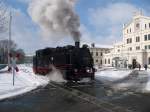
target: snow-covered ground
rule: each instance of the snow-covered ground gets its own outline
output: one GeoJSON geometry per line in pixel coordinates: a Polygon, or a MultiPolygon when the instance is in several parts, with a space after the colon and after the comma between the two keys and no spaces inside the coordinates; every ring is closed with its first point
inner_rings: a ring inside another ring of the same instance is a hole
{"type": "MultiPolygon", "coordinates": [[[[96,73],[96,79],[101,81],[106,84],[111,84],[109,85],[116,89],[130,89],[134,88],[135,91],[148,92],[150,92],[150,70],[149,68],[146,72],[143,67],[139,73],[139,75],[135,73],[136,74],[132,76],[129,76],[132,71],[133,70],[124,70],[108,69],[101,70],[97,72],[96,73]],[[113,83],[114,82],[116,83],[113,83]]],[[[138,70],[137,68],[136,70],[138,70]]]]}
{"type": "Polygon", "coordinates": [[[13,87],[13,76],[12,74],[7,72],[7,68],[3,69],[4,70],[0,70],[0,100],[11,97],[18,95],[23,94],[32,90],[35,89],[40,86],[44,86],[48,84],[49,80],[49,78],[45,76],[41,76],[35,75],[32,71],[32,67],[28,65],[19,65],[19,71],[20,72],[16,73],[15,78],[15,83],[13,87]]]}
{"type": "Polygon", "coordinates": [[[105,70],[96,72],[95,76],[96,74],[96,79],[103,81],[114,81],[124,78],[130,74],[131,72],[131,70],[121,70],[111,69],[107,69],[109,70],[105,70]]]}
{"type": "Polygon", "coordinates": [[[145,87],[145,92],[150,92],[150,69],[147,70],[148,77],[148,81],[145,87]]]}
{"type": "MultiPolygon", "coordinates": [[[[0,70],[0,100],[11,97],[23,94],[30,91],[35,89],[40,86],[46,86],[49,82],[50,80],[58,82],[64,82],[63,78],[61,78],[57,70],[53,72],[48,76],[44,76],[36,75],[33,73],[32,68],[30,65],[19,65],[19,71],[15,76],[15,84],[13,87],[13,81],[12,83],[13,78],[12,74],[7,72],[7,68],[0,70]]],[[[112,82],[116,82],[116,81],[124,79],[129,76],[132,71],[133,70],[119,70],[112,68],[106,68],[103,70],[98,70],[95,75],[96,79],[101,81],[105,83],[107,83],[107,82],[111,84],[112,82]]],[[[146,85],[143,89],[144,91],[149,92],[150,92],[150,69],[146,70],[148,71],[142,71],[147,74],[148,74],[148,80],[146,83],[145,81],[146,85]]],[[[126,82],[124,81],[125,82],[120,82],[117,84],[121,87],[125,87],[121,85],[125,85],[127,87],[126,85],[129,85],[127,80],[126,82]]],[[[131,78],[131,82],[133,82],[132,80],[131,78]]],[[[135,80],[134,77],[133,80],[135,80]]],[[[133,83],[132,85],[134,85],[133,83]]],[[[115,86],[116,88],[116,85],[115,86]]]]}

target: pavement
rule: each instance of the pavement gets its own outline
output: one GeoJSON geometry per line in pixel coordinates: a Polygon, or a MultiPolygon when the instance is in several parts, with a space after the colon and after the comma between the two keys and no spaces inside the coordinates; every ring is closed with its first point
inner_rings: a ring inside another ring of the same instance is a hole
{"type": "Polygon", "coordinates": [[[104,110],[95,105],[88,102],[72,95],[54,87],[50,85],[46,86],[48,87],[39,90],[39,89],[30,93],[25,94],[25,95],[10,99],[6,100],[0,102],[0,112],[104,112],[104,110]]]}

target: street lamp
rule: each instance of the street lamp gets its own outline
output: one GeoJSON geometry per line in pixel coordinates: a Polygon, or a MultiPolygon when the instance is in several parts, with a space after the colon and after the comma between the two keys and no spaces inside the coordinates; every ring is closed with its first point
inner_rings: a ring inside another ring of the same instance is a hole
{"type": "Polygon", "coordinates": [[[9,57],[10,52],[11,44],[10,46],[11,42],[11,29],[12,17],[11,11],[10,10],[9,21],[9,33],[8,46],[8,69],[10,66],[10,55],[9,57]]]}

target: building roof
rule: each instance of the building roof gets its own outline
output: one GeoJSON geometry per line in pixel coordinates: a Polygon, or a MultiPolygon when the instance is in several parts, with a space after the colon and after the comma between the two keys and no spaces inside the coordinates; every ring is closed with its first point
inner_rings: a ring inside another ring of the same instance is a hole
{"type": "MultiPolygon", "coordinates": [[[[110,49],[114,47],[112,45],[108,45],[96,44],[94,42],[95,47],[93,48],[99,48],[110,49]]],[[[92,48],[91,44],[87,43],[81,43],[83,46],[83,44],[87,44],[90,48],[92,48]]]]}
{"type": "Polygon", "coordinates": [[[150,17],[146,16],[144,16],[142,12],[136,12],[133,17],[131,21],[126,24],[122,25],[124,26],[123,29],[126,29],[135,19],[140,18],[146,19],[150,19],[150,17]]]}

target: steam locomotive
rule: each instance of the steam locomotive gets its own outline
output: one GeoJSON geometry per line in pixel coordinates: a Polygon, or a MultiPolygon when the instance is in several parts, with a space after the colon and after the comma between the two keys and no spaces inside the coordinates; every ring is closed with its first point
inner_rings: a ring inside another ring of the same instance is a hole
{"type": "Polygon", "coordinates": [[[45,75],[52,71],[52,66],[53,66],[60,71],[63,75],[64,79],[68,80],[69,81],[78,81],[84,78],[89,78],[92,80],[94,80],[95,72],[93,65],[93,59],[90,53],[89,49],[87,45],[83,45],[81,49],[80,47],[80,43],[79,42],[75,42],[75,46],[70,45],[62,47],[51,48],[47,48],[39,50],[36,51],[36,54],[33,58],[33,70],[35,74],[38,74],[45,75]]]}

